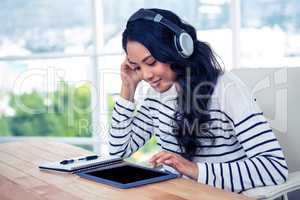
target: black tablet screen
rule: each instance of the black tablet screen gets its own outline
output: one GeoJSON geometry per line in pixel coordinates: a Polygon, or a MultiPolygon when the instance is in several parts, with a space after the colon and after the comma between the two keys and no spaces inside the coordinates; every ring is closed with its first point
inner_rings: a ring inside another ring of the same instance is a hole
{"type": "Polygon", "coordinates": [[[130,165],[124,165],[126,166],[121,166],[113,168],[101,170],[96,171],[88,172],[86,174],[97,177],[106,179],[124,184],[152,178],[159,177],[167,174],[163,173],[165,172],[161,172],[149,170],[142,168],[137,167],[130,165]]]}

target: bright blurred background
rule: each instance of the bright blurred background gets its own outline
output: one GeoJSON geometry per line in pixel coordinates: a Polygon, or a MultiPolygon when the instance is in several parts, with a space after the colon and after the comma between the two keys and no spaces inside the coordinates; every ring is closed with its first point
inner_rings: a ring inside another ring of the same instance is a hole
{"type": "MultiPolygon", "coordinates": [[[[289,67],[300,66],[300,1],[294,0],[187,0],[183,1],[165,0],[62,0],[1,0],[0,7],[0,142],[46,137],[50,140],[61,141],[80,146],[101,154],[107,154],[107,136],[111,113],[115,98],[119,92],[121,82],[119,72],[120,64],[124,56],[121,46],[121,34],[129,16],[138,9],[142,7],[147,8],[156,7],[172,10],[191,24],[197,29],[198,39],[208,42],[223,61],[226,70],[247,67],[263,68],[272,67],[289,67]]],[[[132,156],[132,160],[142,162],[157,150],[154,137],[146,146],[132,156]]],[[[147,85],[142,83],[136,95],[138,100],[143,98],[147,85]]]]}

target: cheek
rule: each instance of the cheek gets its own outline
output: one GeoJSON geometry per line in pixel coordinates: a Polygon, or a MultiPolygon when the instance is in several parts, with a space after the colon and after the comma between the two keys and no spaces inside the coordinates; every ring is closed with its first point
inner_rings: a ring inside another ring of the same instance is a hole
{"type": "Polygon", "coordinates": [[[173,79],[175,73],[171,70],[169,65],[163,64],[159,65],[156,69],[156,74],[160,76],[161,78],[166,79],[168,80],[173,79]]]}

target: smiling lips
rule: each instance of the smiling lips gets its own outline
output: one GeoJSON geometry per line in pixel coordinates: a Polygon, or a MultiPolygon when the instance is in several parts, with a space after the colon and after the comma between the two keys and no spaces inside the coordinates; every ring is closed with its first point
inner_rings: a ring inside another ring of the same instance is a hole
{"type": "Polygon", "coordinates": [[[161,79],[155,81],[149,82],[152,87],[155,87],[159,85],[157,84],[159,84],[161,79]]]}

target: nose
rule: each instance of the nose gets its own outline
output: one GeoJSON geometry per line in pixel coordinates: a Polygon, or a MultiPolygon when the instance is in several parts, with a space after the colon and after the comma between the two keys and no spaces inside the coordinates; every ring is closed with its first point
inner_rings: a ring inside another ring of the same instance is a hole
{"type": "Polygon", "coordinates": [[[143,75],[144,80],[148,82],[153,80],[154,74],[151,69],[152,68],[147,67],[143,67],[142,74],[143,72],[142,76],[143,75]]]}

